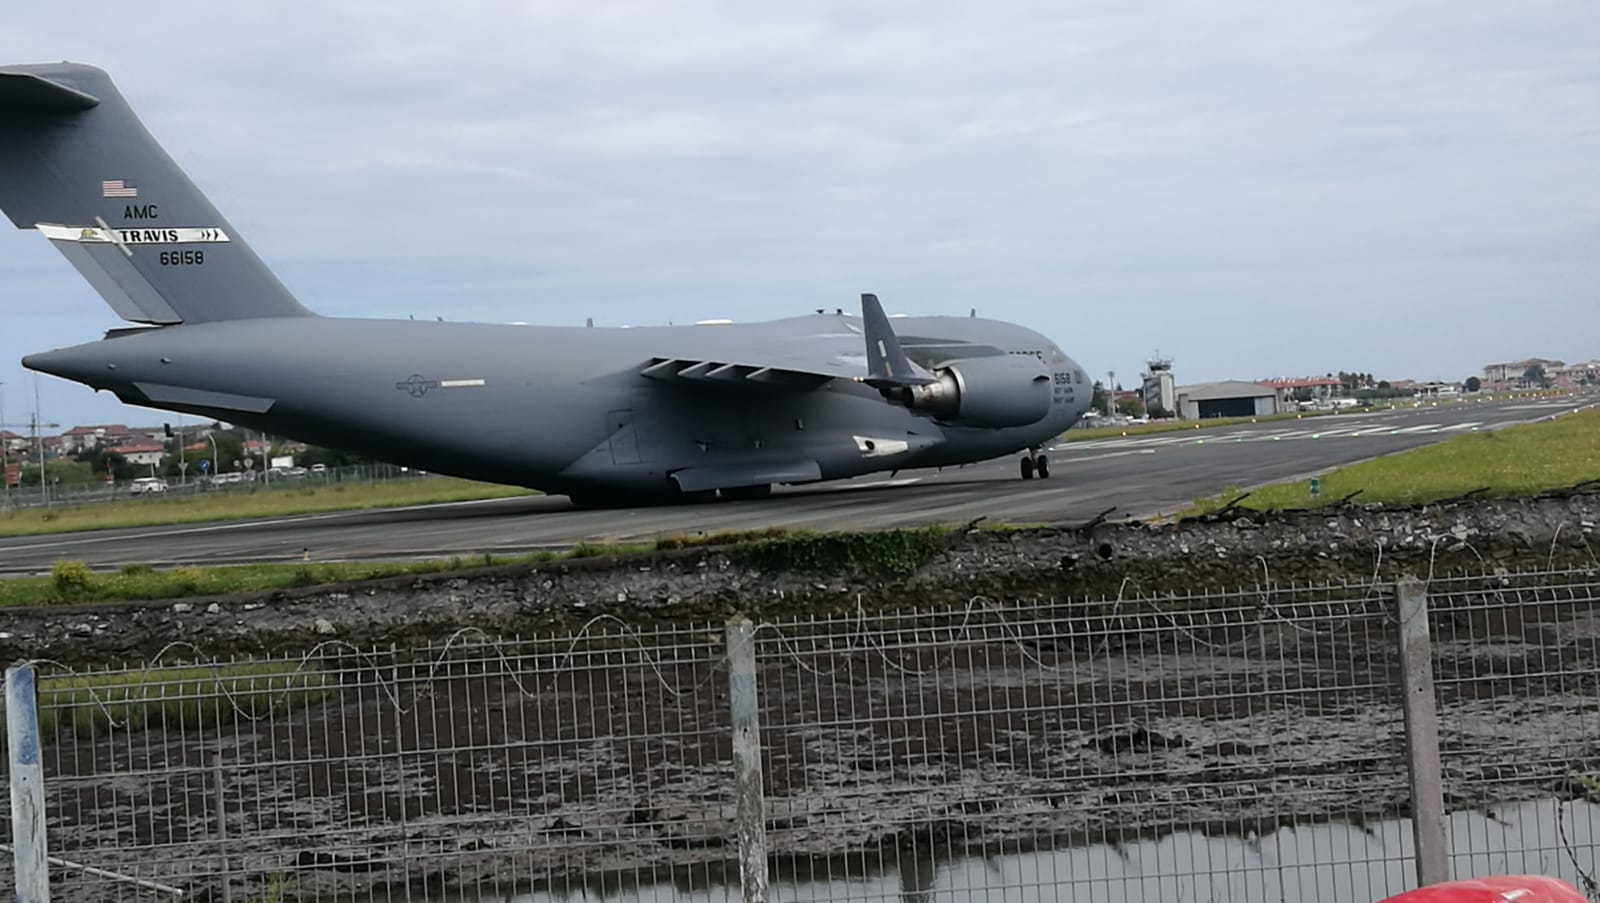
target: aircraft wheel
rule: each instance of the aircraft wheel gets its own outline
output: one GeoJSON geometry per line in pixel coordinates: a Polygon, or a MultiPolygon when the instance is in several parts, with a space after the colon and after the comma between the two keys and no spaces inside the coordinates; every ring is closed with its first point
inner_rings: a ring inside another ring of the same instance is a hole
{"type": "Polygon", "coordinates": [[[1021,478],[1025,480],[1034,478],[1035,468],[1035,459],[1030,456],[1021,459],[1020,464],[1021,478]]]}
{"type": "Polygon", "coordinates": [[[759,485],[725,488],[719,491],[724,500],[759,500],[771,497],[773,490],[772,484],[759,484],[759,485]]]}
{"type": "Polygon", "coordinates": [[[1045,455],[1041,454],[1035,457],[1034,469],[1039,479],[1047,479],[1050,475],[1049,460],[1045,455]]]}

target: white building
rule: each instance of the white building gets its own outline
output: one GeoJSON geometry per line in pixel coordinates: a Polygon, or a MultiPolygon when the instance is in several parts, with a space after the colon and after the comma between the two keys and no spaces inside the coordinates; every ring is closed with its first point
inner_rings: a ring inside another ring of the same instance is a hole
{"type": "Polygon", "coordinates": [[[1180,387],[1175,391],[1178,402],[1177,414],[1183,419],[1194,420],[1221,417],[1239,417],[1266,416],[1277,413],[1277,391],[1258,383],[1236,380],[1225,380],[1180,387]]]}
{"type": "Polygon", "coordinates": [[[1146,411],[1160,410],[1172,415],[1178,414],[1178,405],[1171,359],[1158,356],[1147,362],[1147,370],[1143,375],[1142,396],[1146,411]]]}

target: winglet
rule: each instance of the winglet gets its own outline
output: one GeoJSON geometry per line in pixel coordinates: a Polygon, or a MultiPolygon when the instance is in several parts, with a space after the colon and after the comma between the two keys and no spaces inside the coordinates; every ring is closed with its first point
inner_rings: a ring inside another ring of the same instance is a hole
{"type": "Polygon", "coordinates": [[[878,387],[921,385],[936,381],[911,362],[904,352],[876,295],[871,293],[862,293],[861,298],[868,369],[867,384],[878,387]]]}

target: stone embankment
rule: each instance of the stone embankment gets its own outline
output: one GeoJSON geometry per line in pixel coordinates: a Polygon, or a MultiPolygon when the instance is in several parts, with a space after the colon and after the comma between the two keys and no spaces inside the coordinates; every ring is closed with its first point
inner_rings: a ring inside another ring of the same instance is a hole
{"type": "Polygon", "coordinates": [[[1263,515],[1248,513],[1174,524],[1098,523],[1072,527],[1008,530],[963,528],[941,537],[922,537],[911,562],[901,552],[886,565],[871,558],[872,543],[856,543],[848,554],[795,556],[792,568],[772,565],[780,556],[751,554],[751,546],[705,547],[388,579],[365,583],[173,601],[9,609],[0,613],[0,651],[9,661],[40,656],[67,662],[138,661],[174,641],[187,641],[210,655],[301,649],[332,637],[359,645],[424,642],[466,626],[511,635],[576,626],[603,612],[637,623],[718,622],[739,611],[757,619],[853,609],[964,603],[979,594],[992,600],[1128,598],[1275,584],[1364,583],[1401,576],[1600,565],[1600,494],[1531,499],[1472,501],[1398,509],[1346,505],[1338,510],[1263,515]]]}

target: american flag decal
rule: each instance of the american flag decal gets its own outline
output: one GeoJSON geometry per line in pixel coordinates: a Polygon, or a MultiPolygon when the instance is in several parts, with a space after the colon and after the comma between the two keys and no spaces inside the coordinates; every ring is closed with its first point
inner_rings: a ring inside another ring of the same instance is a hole
{"type": "Polygon", "coordinates": [[[107,198],[136,198],[138,194],[137,188],[131,183],[120,180],[102,180],[102,197],[107,198]]]}

